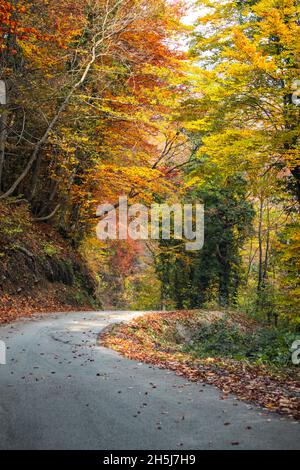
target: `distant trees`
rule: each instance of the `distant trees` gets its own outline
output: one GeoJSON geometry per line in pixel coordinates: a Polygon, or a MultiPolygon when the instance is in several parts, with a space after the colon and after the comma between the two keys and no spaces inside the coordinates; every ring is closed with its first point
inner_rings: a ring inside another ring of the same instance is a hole
{"type": "Polygon", "coordinates": [[[299,221],[299,112],[298,100],[299,90],[299,34],[300,2],[289,0],[280,1],[257,0],[249,2],[232,1],[218,2],[199,1],[202,10],[193,35],[190,53],[195,65],[191,70],[193,91],[182,107],[181,118],[187,134],[196,150],[191,163],[185,171],[185,182],[188,194],[196,200],[204,201],[206,208],[206,242],[201,253],[188,255],[174,242],[161,244],[162,251],[158,259],[158,272],[163,284],[163,296],[172,300],[178,308],[206,305],[210,300],[222,306],[233,305],[237,302],[243,307],[276,323],[280,314],[299,321],[299,265],[295,251],[299,221]],[[289,259],[289,267],[282,261],[289,259]]]}
{"type": "Polygon", "coordinates": [[[300,107],[296,106],[293,97],[298,96],[299,65],[299,2],[290,0],[277,1],[269,0],[258,0],[253,2],[227,1],[213,4],[199,1],[199,5],[209,6],[206,14],[200,16],[198,27],[195,33],[191,54],[201,59],[201,65],[197,79],[197,90],[202,96],[199,105],[196,120],[198,131],[202,130],[206,133],[203,142],[204,148],[214,162],[227,174],[238,167],[249,174],[255,175],[277,169],[278,174],[283,170],[287,171],[294,179],[295,196],[299,199],[299,127],[300,107]]]}
{"type": "Polygon", "coordinates": [[[170,302],[174,302],[177,308],[201,308],[209,302],[217,302],[222,307],[227,307],[236,303],[241,274],[241,262],[240,249],[251,232],[254,213],[251,203],[246,200],[244,187],[246,183],[240,178],[234,178],[225,186],[219,186],[217,181],[210,180],[206,185],[192,191],[188,196],[191,201],[205,204],[205,242],[203,250],[196,252],[186,252],[183,245],[178,247],[178,241],[161,241],[161,254],[156,259],[157,271],[163,286],[163,298],[170,302]]]}
{"type": "Polygon", "coordinates": [[[152,305],[145,287],[152,275],[156,300],[160,288],[162,305],[193,308],[212,302],[225,306],[236,304],[255,313],[260,312],[271,322],[280,315],[299,321],[299,258],[296,253],[298,246],[300,185],[299,148],[300,12],[299,1],[281,0],[224,1],[220,2],[198,1],[200,16],[192,33],[189,54],[182,50],[182,36],[188,30],[180,23],[184,8],[181,2],[162,0],[69,0],[60,3],[55,0],[0,0],[0,79],[6,82],[9,98],[2,121],[0,155],[0,201],[27,204],[35,220],[51,223],[85,253],[89,264],[101,280],[110,278],[120,271],[120,284],[116,283],[115,292],[121,287],[124,300],[127,283],[132,293],[137,285],[143,290],[145,304],[152,305]],[[102,246],[90,237],[96,223],[96,206],[104,201],[116,205],[119,197],[124,194],[132,201],[140,201],[149,205],[154,201],[200,202],[206,205],[206,241],[203,251],[187,253],[177,240],[165,241],[148,246],[154,265],[145,267],[133,254],[131,243],[102,246]],[[137,280],[138,272],[133,266],[146,270],[143,283],[137,280]],[[94,255],[98,248],[105,257],[94,255]]]}
{"type": "Polygon", "coordinates": [[[266,318],[277,321],[279,313],[296,321],[299,317],[299,263],[295,257],[290,269],[283,267],[284,252],[290,252],[289,245],[295,246],[299,224],[299,139],[300,109],[298,105],[300,66],[299,58],[300,43],[299,38],[300,6],[298,1],[255,0],[250,2],[231,1],[219,2],[198,1],[198,6],[206,7],[198,20],[192,42],[191,55],[196,61],[194,81],[196,95],[186,103],[183,115],[187,122],[186,127],[193,139],[199,140],[199,149],[196,156],[198,164],[189,174],[190,185],[194,184],[200,188],[207,187],[207,182],[217,175],[222,186],[231,187],[236,177],[243,177],[245,200],[255,208],[256,216],[253,220],[253,230],[248,233],[250,241],[243,245],[243,240],[237,251],[242,260],[239,271],[240,299],[246,308],[250,307],[253,312],[261,311],[266,318]],[[286,288],[282,288],[288,277],[290,285],[290,298],[286,288]],[[290,300],[288,309],[286,302],[288,296],[290,300]]]}

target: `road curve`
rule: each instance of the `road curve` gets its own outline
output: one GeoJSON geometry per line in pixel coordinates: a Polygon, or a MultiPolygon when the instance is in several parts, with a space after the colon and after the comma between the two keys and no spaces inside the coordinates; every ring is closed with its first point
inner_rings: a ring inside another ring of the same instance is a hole
{"type": "Polygon", "coordinates": [[[129,312],[93,312],[60,314],[40,317],[0,327],[0,339],[7,343],[7,366],[0,366],[0,449],[54,449],[139,450],[254,449],[300,449],[300,424],[293,421],[264,411],[232,398],[221,400],[219,391],[213,387],[201,384],[190,383],[172,373],[122,358],[116,352],[97,346],[97,337],[100,331],[110,323],[127,320],[142,314],[129,312]]]}

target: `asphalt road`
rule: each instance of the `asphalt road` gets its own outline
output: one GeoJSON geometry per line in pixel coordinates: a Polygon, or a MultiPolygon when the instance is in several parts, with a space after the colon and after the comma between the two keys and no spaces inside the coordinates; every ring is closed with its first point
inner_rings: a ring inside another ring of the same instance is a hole
{"type": "Polygon", "coordinates": [[[256,449],[300,449],[300,424],[277,415],[269,413],[232,398],[221,400],[219,391],[212,387],[188,382],[172,373],[122,358],[116,352],[97,346],[97,335],[109,323],[128,319],[138,315],[127,312],[95,312],[51,315],[0,327],[0,339],[5,341],[7,346],[7,365],[0,367],[0,449],[72,449],[123,450],[256,449]]]}

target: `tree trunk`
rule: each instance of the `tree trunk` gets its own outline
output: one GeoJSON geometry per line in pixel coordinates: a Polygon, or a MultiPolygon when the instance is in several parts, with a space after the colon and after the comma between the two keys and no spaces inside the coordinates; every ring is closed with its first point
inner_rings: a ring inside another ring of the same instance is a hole
{"type": "Polygon", "coordinates": [[[263,235],[262,230],[263,232],[263,212],[264,206],[263,197],[261,194],[260,198],[259,217],[258,237],[259,249],[259,259],[258,280],[257,289],[258,297],[260,294],[262,289],[263,283],[263,235]]]}
{"type": "Polygon", "coordinates": [[[2,189],[3,169],[4,169],[5,154],[6,138],[7,133],[6,129],[7,123],[7,113],[5,109],[4,111],[0,117],[0,192],[2,189]]]}
{"type": "MultiPolygon", "coordinates": [[[[79,81],[74,84],[53,118],[49,124],[47,129],[41,139],[37,143],[33,152],[25,168],[21,174],[14,183],[5,193],[0,196],[0,200],[11,196],[18,187],[21,182],[25,179],[32,167],[35,162],[40,158],[39,156],[43,146],[46,142],[50,133],[54,128],[58,121],[62,113],[64,112],[77,89],[80,88],[85,81],[96,59],[96,51],[102,41],[98,40],[94,45],[91,51],[91,56],[90,60],[86,66],[79,81]]],[[[31,198],[33,198],[35,194],[36,190],[36,185],[37,179],[35,178],[34,184],[32,190],[31,198]]]]}

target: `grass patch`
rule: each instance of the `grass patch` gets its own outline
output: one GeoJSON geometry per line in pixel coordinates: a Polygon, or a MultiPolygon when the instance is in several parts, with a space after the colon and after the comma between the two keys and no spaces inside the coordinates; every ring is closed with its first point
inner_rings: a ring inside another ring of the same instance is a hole
{"type": "Polygon", "coordinates": [[[128,358],[154,365],[172,371],[193,381],[200,381],[219,387],[225,399],[230,393],[245,401],[255,403],[269,410],[279,412],[300,420],[300,380],[299,367],[292,364],[290,348],[298,335],[293,331],[269,328],[242,314],[204,311],[180,311],[174,312],[151,314],[141,317],[127,324],[114,325],[109,331],[105,331],[101,336],[101,342],[104,346],[114,349],[128,358]]]}
{"type": "Polygon", "coordinates": [[[296,339],[300,339],[300,335],[285,328],[263,327],[259,327],[253,331],[243,331],[239,325],[234,324],[225,318],[211,324],[201,325],[193,336],[191,344],[182,348],[184,350],[199,358],[214,357],[223,357],[238,360],[244,360],[259,364],[265,364],[280,367],[289,367],[292,365],[291,360],[291,346],[296,339]]]}

